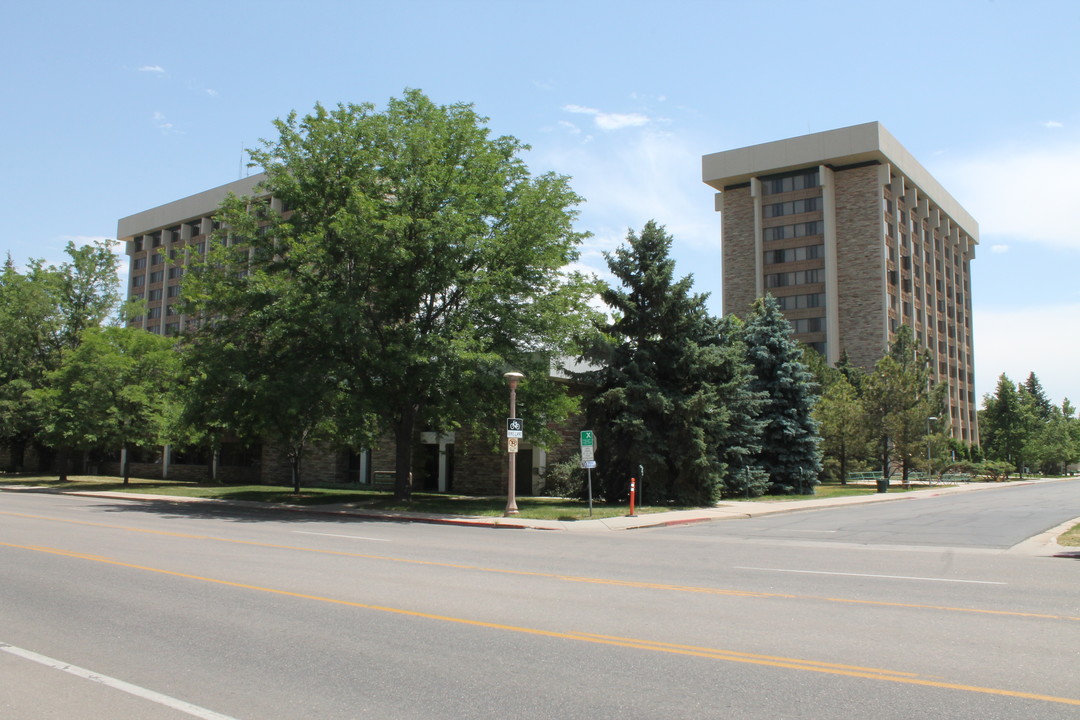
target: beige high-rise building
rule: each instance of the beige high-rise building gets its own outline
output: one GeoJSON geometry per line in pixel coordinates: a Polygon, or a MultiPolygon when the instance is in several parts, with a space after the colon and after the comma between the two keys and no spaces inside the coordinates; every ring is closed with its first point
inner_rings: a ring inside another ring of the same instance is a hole
{"type": "Polygon", "coordinates": [[[948,384],[948,424],[954,438],[970,443],[978,443],[973,358],[970,267],[978,240],[978,223],[883,126],[874,122],[706,155],[702,158],[703,181],[717,190],[715,206],[722,215],[723,312],[744,315],[755,299],[769,293],[778,299],[796,337],[820,351],[833,364],[845,353],[853,363],[869,368],[882,356],[900,325],[910,326],[919,345],[930,351],[936,381],[948,384]]]}

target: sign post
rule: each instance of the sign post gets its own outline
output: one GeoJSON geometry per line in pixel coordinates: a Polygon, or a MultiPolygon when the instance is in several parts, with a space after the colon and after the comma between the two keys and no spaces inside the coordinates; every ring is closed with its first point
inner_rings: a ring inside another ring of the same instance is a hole
{"type": "Polygon", "coordinates": [[[591,470],[597,466],[594,458],[595,438],[593,431],[589,430],[585,430],[580,432],[580,445],[581,463],[583,468],[587,469],[588,481],[589,516],[591,517],[593,513],[593,499],[591,477],[591,470]]]}
{"type": "Polygon", "coordinates": [[[519,514],[515,494],[517,449],[518,440],[523,437],[523,421],[516,417],[516,392],[519,381],[525,376],[519,372],[514,371],[503,373],[509,384],[509,417],[507,421],[508,467],[507,490],[507,503],[503,516],[514,516],[519,514]]]}

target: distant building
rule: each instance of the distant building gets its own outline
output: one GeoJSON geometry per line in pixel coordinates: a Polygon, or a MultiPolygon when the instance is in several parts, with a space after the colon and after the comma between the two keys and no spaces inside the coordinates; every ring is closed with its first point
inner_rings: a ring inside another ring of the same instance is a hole
{"type": "Polygon", "coordinates": [[[953,436],[967,443],[978,443],[972,333],[970,265],[979,237],[977,223],[883,126],[875,122],[705,155],[702,161],[703,181],[717,190],[715,208],[722,213],[723,312],[744,315],[755,299],[770,292],[781,304],[795,338],[816,348],[833,364],[845,353],[853,363],[870,368],[882,355],[901,324],[911,326],[918,344],[930,353],[937,382],[948,383],[948,412],[953,436]]]}

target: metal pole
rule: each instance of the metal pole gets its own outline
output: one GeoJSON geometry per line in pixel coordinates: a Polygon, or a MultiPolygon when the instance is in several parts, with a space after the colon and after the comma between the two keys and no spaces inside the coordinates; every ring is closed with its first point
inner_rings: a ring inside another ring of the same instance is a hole
{"type": "MultiPolygon", "coordinates": [[[[520,513],[516,502],[516,453],[508,452],[508,478],[507,501],[504,516],[512,516],[520,513]]],[[[519,380],[524,376],[518,372],[508,372],[503,375],[508,379],[510,392],[509,397],[509,410],[511,418],[516,418],[516,390],[519,380]]]]}
{"type": "Polygon", "coordinates": [[[937,417],[931,416],[927,418],[927,466],[928,484],[933,484],[932,467],[931,451],[930,422],[938,419],[937,417]]]}
{"type": "Polygon", "coordinates": [[[593,496],[592,491],[591,472],[591,468],[587,469],[588,479],[588,490],[589,512],[589,516],[591,517],[593,513],[593,496]]]}

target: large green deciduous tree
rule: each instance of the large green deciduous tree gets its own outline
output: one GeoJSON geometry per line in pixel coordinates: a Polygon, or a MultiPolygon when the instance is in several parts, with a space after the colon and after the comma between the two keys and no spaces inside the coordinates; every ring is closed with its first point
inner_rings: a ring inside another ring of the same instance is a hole
{"type": "MultiPolygon", "coordinates": [[[[658,224],[650,220],[639,233],[629,231],[626,244],[607,256],[608,265],[621,286],[608,288],[600,294],[615,318],[600,327],[602,339],[588,356],[600,368],[582,377],[590,389],[586,416],[597,437],[597,460],[603,495],[610,499],[625,498],[631,477],[643,477],[643,492],[653,503],[711,504],[721,496],[727,475],[734,469],[722,452],[736,433],[732,426],[738,420],[750,419],[750,428],[755,428],[746,366],[734,345],[721,343],[719,324],[705,310],[705,296],[691,293],[692,277],[674,278],[674,262],[669,255],[672,237],[658,224]]],[[[752,440],[747,451],[756,451],[760,445],[752,440]]]]}
{"type": "Polygon", "coordinates": [[[941,418],[943,411],[943,393],[945,386],[932,384],[927,357],[918,350],[909,326],[900,326],[887,354],[878,361],[862,381],[862,400],[867,429],[877,450],[882,469],[882,476],[887,487],[895,465],[899,460],[903,481],[907,482],[909,472],[925,454],[928,430],[931,417],[941,418]]]}
{"type": "Polygon", "coordinates": [[[742,330],[752,377],[751,388],[766,395],[759,417],[764,424],[759,464],[769,475],[772,493],[811,493],[818,482],[822,462],[818,424],[812,413],[818,398],[811,375],[802,361],[802,353],[797,343],[790,337],[791,327],[781,312],[778,302],[770,295],[756,301],[742,330]]]}
{"type": "Polygon", "coordinates": [[[19,272],[9,257],[0,276],[0,428],[0,443],[10,444],[14,466],[22,466],[26,445],[37,436],[39,429],[26,393],[45,387],[45,374],[59,367],[62,353],[77,347],[84,330],[100,326],[110,317],[118,304],[117,271],[118,260],[106,239],[78,247],[71,242],[66,246],[67,260],[58,266],[45,264],[43,260],[31,260],[25,272],[19,272]]]}
{"type": "MultiPolygon", "coordinates": [[[[167,421],[170,416],[170,389],[177,380],[178,357],[171,340],[139,329],[115,327],[89,327],[83,330],[75,347],[64,352],[59,367],[46,374],[44,386],[30,391],[30,397],[41,425],[40,437],[60,451],[60,478],[64,479],[67,471],[66,452],[139,447],[162,444],[167,421]]],[[[126,461],[122,472],[126,485],[129,475],[126,461]]]]}
{"type": "Polygon", "coordinates": [[[815,415],[820,424],[823,454],[836,463],[836,471],[842,484],[846,484],[852,461],[865,458],[868,438],[862,404],[857,390],[843,373],[835,372],[830,383],[826,386],[815,410],[815,415]]]}
{"type": "MultiPolygon", "coordinates": [[[[566,413],[574,404],[548,378],[550,357],[569,351],[584,319],[592,284],[565,269],[576,259],[581,235],[572,228],[579,199],[562,175],[531,175],[520,155],[527,147],[512,137],[494,137],[469,104],[437,105],[417,90],[408,90],[379,113],[372,104],[340,105],[331,111],[319,106],[302,119],[294,113],[276,123],[279,136],[251,152],[252,162],[267,173],[257,192],[274,198],[274,205],[253,198],[229,198],[220,209],[229,246],[220,243],[185,279],[184,296],[204,318],[226,318],[251,311],[266,314],[266,326],[256,333],[234,333],[229,321],[206,322],[200,332],[204,340],[248,355],[263,352],[266,337],[273,336],[284,361],[265,382],[279,382],[309,356],[327,380],[320,388],[337,398],[325,408],[337,416],[335,435],[354,443],[373,417],[378,430],[393,433],[396,446],[396,497],[408,496],[414,433],[419,427],[449,431],[466,418],[494,419],[505,412],[504,370],[525,371],[520,398],[529,411],[528,427],[534,440],[542,440],[546,422],[566,413]]],[[[250,387],[264,379],[247,373],[241,380],[250,387]]],[[[310,371],[304,381],[320,385],[310,371]]]]}

